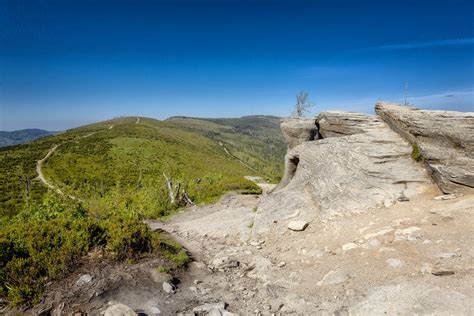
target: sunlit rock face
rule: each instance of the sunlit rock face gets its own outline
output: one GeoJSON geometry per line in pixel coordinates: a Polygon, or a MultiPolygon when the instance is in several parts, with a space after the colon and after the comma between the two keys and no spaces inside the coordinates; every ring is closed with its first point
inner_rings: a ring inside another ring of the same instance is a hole
{"type": "Polygon", "coordinates": [[[431,110],[421,110],[416,108],[397,105],[398,104],[380,102],[376,106],[376,113],[395,131],[411,143],[417,145],[423,161],[441,190],[445,193],[474,193],[474,112],[435,111],[431,110]]]}
{"type": "MultiPolygon", "coordinates": [[[[276,190],[262,201],[259,207],[254,226],[254,233],[263,233],[274,225],[285,225],[289,220],[296,219],[316,223],[332,219],[336,217],[383,207],[394,203],[401,198],[410,198],[428,189],[433,187],[431,179],[422,164],[415,162],[411,157],[412,146],[378,117],[359,113],[343,112],[324,112],[319,115],[315,122],[318,129],[317,138],[295,145],[297,137],[293,138],[286,157],[286,169],[284,177],[276,190]]],[[[289,119],[282,128],[284,132],[290,130],[299,130],[299,122],[294,123],[289,119]]]]}

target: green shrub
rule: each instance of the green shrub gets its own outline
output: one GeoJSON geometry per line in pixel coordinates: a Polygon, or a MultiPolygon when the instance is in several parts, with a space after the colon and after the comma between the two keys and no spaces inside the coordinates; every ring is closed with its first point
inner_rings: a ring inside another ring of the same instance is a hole
{"type": "Polygon", "coordinates": [[[114,217],[106,220],[101,224],[104,229],[106,241],[106,251],[118,260],[131,259],[138,259],[141,254],[152,252],[152,241],[153,237],[151,232],[147,225],[136,219],[125,218],[117,216],[114,217]]]}
{"type": "MultiPolygon", "coordinates": [[[[107,257],[117,260],[134,260],[146,253],[150,253],[153,249],[153,240],[158,238],[137,216],[131,216],[123,213],[110,214],[103,219],[91,215],[78,204],[53,195],[47,195],[42,204],[29,206],[0,231],[0,296],[8,298],[11,305],[23,305],[34,304],[37,300],[45,283],[59,278],[76,268],[80,258],[93,248],[103,248],[107,257]]],[[[171,259],[178,260],[180,255],[178,250],[171,259]]]]}
{"type": "Polygon", "coordinates": [[[413,143],[412,146],[412,150],[411,157],[416,161],[422,161],[423,159],[423,157],[417,144],[413,143]]]}

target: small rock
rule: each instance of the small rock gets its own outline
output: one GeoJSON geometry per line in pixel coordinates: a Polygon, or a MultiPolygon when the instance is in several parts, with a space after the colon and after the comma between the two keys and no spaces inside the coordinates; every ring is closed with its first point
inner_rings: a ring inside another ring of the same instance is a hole
{"type": "Polygon", "coordinates": [[[455,272],[451,270],[443,268],[438,268],[440,267],[436,268],[432,268],[434,269],[430,273],[436,276],[440,276],[451,275],[455,274],[455,272]]]}
{"type": "Polygon", "coordinates": [[[203,282],[201,281],[196,279],[192,282],[197,285],[203,282]]]}
{"type": "Polygon", "coordinates": [[[91,282],[92,280],[92,276],[88,274],[83,274],[85,275],[81,275],[79,279],[76,281],[76,285],[81,286],[82,286],[91,282]]]}
{"type": "Polygon", "coordinates": [[[348,251],[354,249],[359,248],[359,245],[358,245],[354,243],[347,243],[342,246],[342,250],[344,251],[348,251]]]}
{"type": "Polygon", "coordinates": [[[309,224],[308,222],[300,220],[296,220],[298,221],[291,221],[288,223],[288,227],[290,230],[297,231],[302,231],[306,229],[306,228],[309,224]]]}
{"type": "Polygon", "coordinates": [[[175,293],[175,286],[172,284],[168,282],[163,282],[162,286],[164,291],[167,293],[171,294],[175,293]]]}
{"type": "Polygon", "coordinates": [[[287,263],[283,261],[279,263],[278,262],[278,267],[280,267],[280,268],[285,266],[286,264],[287,263]]]}
{"type": "Polygon", "coordinates": [[[104,316],[136,316],[137,314],[129,307],[123,304],[118,303],[120,304],[114,304],[107,308],[104,314],[104,316]]]}
{"type": "Polygon", "coordinates": [[[389,266],[393,268],[400,267],[405,263],[402,260],[394,258],[390,258],[386,260],[388,261],[387,262],[389,266]]]}

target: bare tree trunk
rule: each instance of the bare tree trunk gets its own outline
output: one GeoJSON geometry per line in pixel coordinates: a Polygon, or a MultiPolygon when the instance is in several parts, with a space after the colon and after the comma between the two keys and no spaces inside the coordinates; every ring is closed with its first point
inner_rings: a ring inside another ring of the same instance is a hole
{"type": "Polygon", "coordinates": [[[169,194],[170,201],[172,205],[175,203],[175,195],[173,194],[172,183],[169,178],[168,178],[164,172],[163,171],[163,175],[165,179],[169,194]]]}
{"type": "Polygon", "coordinates": [[[179,182],[173,186],[173,185],[172,181],[168,177],[163,171],[163,174],[169,194],[170,203],[173,207],[175,205],[182,206],[184,201],[185,206],[186,205],[194,205],[194,204],[188,195],[185,188],[181,189],[181,183],[179,182]]]}

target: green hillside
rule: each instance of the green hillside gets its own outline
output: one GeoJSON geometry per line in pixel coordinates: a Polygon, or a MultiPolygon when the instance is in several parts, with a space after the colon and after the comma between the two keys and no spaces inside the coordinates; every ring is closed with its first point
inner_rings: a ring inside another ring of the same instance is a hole
{"type": "Polygon", "coordinates": [[[239,118],[203,118],[181,117],[172,117],[167,120],[190,131],[198,133],[216,142],[227,149],[228,153],[271,181],[278,182],[283,173],[284,165],[284,156],[286,152],[286,144],[281,133],[280,126],[280,117],[258,115],[256,116],[246,116],[239,118]]]}
{"type": "Polygon", "coordinates": [[[281,135],[273,136],[274,125],[264,126],[239,128],[233,121],[191,120],[187,119],[162,121],[145,118],[121,118],[86,126],[36,140],[29,143],[0,149],[0,285],[0,297],[6,297],[11,304],[33,303],[40,293],[43,285],[75,268],[77,259],[92,249],[101,249],[105,256],[114,260],[132,260],[156,251],[174,266],[185,264],[187,258],[180,246],[160,235],[151,233],[142,220],[146,218],[165,218],[186,204],[171,201],[165,176],[172,181],[172,193],[178,187],[195,204],[211,202],[227,191],[236,190],[252,193],[260,191],[255,184],[245,179],[246,175],[276,176],[280,157],[278,139],[281,135]],[[40,167],[46,183],[37,179],[38,161],[44,159],[40,167]],[[267,158],[258,158],[260,152],[267,158]]]}

